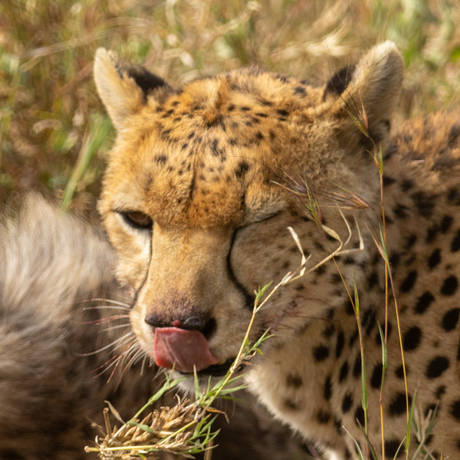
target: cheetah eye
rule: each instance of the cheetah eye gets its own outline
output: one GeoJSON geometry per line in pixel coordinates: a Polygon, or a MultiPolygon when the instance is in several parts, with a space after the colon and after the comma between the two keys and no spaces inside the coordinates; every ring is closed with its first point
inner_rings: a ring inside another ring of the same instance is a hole
{"type": "Polygon", "coordinates": [[[120,213],[127,224],[134,228],[138,229],[147,230],[151,230],[153,225],[153,220],[147,215],[142,212],[138,211],[131,211],[129,212],[124,212],[120,213]]]}

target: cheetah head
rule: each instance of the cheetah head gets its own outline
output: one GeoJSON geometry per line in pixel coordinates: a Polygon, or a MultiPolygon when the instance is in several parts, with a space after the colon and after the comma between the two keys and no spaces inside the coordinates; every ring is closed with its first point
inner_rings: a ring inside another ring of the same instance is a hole
{"type": "MultiPolygon", "coordinates": [[[[252,67],[194,81],[181,88],[174,88],[142,67],[123,63],[114,53],[98,49],[94,71],[97,88],[117,131],[117,139],[109,155],[100,209],[109,237],[119,255],[118,278],[134,290],[130,322],[143,350],[161,366],[188,374],[196,370],[203,375],[222,375],[238,351],[252,313],[255,289],[272,281],[277,282],[289,271],[294,271],[300,265],[300,253],[287,227],[295,229],[312,266],[324,259],[336,242],[329,240],[320,226],[325,224],[346,239],[347,228],[332,197],[341,190],[351,190],[371,206],[378,203],[378,171],[370,154],[369,140],[356,125],[350,113],[365,115],[366,128],[376,143],[385,145],[388,137],[389,121],[402,83],[403,63],[395,44],[386,42],[371,49],[356,65],[340,71],[323,87],[313,87],[301,81],[252,67]],[[322,211],[318,221],[311,216],[306,190],[313,191],[322,211]]],[[[273,346],[281,341],[294,340],[297,331],[344,301],[345,290],[323,281],[332,275],[327,266],[279,290],[258,315],[251,333],[254,339],[269,327],[275,336],[267,342],[273,346]]],[[[344,215],[350,217],[361,212],[342,205],[344,215]]],[[[345,280],[354,278],[345,268],[345,280]]]]}

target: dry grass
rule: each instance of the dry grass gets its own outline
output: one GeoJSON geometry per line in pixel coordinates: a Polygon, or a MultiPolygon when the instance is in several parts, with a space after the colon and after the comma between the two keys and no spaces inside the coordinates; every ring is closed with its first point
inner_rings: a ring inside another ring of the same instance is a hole
{"type": "Polygon", "coordinates": [[[425,110],[431,111],[459,103],[460,47],[460,9],[456,3],[440,0],[421,1],[413,0],[368,1],[364,0],[274,0],[217,2],[210,0],[175,0],[144,2],[129,0],[82,0],[78,2],[67,0],[3,0],[0,4],[0,202],[32,188],[66,201],[69,206],[94,215],[105,155],[113,140],[113,129],[102,122],[104,113],[92,80],[92,60],[97,47],[102,46],[116,50],[127,59],[144,64],[173,84],[181,84],[202,75],[212,74],[250,64],[255,64],[310,80],[313,84],[323,84],[338,67],[355,60],[365,49],[386,38],[394,40],[402,51],[408,68],[405,89],[401,102],[403,117],[425,110]],[[89,139],[95,148],[88,149],[89,139]]]}
{"type": "Polygon", "coordinates": [[[78,2],[67,0],[1,0],[0,12],[0,205],[32,188],[58,198],[64,205],[94,217],[105,155],[113,140],[114,132],[97,97],[92,77],[92,63],[95,51],[100,46],[116,50],[127,60],[142,63],[175,86],[198,77],[253,64],[308,79],[314,84],[322,85],[335,70],[357,59],[364,50],[385,39],[394,40],[403,53],[407,69],[399,116],[404,117],[460,104],[460,27],[460,3],[456,0],[390,0],[386,2],[374,0],[274,0],[217,2],[210,0],[174,0],[147,2],[128,0],[82,0],[78,2]]]}

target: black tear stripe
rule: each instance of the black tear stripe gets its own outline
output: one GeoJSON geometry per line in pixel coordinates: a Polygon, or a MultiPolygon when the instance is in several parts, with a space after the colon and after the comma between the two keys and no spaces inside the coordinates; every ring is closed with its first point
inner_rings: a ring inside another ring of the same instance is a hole
{"type": "Polygon", "coordinates": [[[235,230],[232,236],[231,241],[230,247],[227,256],[227,264],[226,262],[228,276],[229,278],[243,296],[245,300],[245,304],[244,307],[252,310],[254,304],[255,298],[254,296],[251,296],[244,286],[239,282],[234,273],[231,263],[231,253],[234,243],[236,236],[237,230],[235,230]]]}
{"type": "Polygon", "coordinates": [[[130,309],[133,309],[137,301],[140,290],[143,288],[148,278],[151,263],[152,255],[152,240],[150,240],[150,251],[148,268],[146,274],[146,275],[139,288],[136,290],[130,309]]]}

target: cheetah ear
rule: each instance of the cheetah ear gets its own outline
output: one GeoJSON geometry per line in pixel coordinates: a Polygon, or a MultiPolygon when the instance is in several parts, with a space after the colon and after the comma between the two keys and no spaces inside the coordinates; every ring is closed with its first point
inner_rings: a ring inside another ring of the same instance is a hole
{"type": "Polygon", "coordinates": [[[99,48],[96,53],[94,67],[94,76],[97,89],[102,100],[116,129],[120,130],[123,126],[126,118],[140,110],[142,106],[146,103],[148,94],[155,89],[164,86],[168,86],[165,81],[151,73],[141,66],[126,63],[120,60],[115,52],[107,50],[103,48],[99,48]]]}
{"type": "Polygon", "coordinates": [[[368,123],[369,131],[378,136],[382,124],[387,126],[392,113],[397,103],[403,79],[404,63],[401,55],[395,44],[389,40],[374,47],[365,55],[361,59],[356,66],[349,67],[338,72],[325,87],[324,98],[333,93],[341,95],[337,101],[339,112],[345,110],[358,117],[364,108],[368,123]]]}

